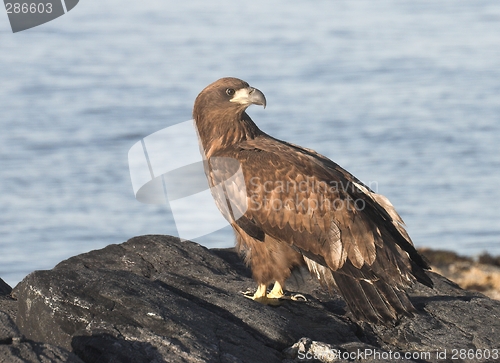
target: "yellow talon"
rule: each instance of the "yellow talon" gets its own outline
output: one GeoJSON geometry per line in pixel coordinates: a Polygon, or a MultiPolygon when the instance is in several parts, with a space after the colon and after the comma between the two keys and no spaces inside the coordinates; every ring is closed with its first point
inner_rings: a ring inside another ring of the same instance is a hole
{"type": "Polygon", "coordinates": [[[259,284],[259,285],[256,292],[255,293],[252,298],[253,300],[257,300],[262,298],[266,298],[267,290],[267,286],[264,284],[259,284]]]}
{"type": "Polygon", "coordinates": [[[268,295],[269,298],[279,299],[284,297],[284,293],[281,284],[277,281],[276,281],[271,291],[268,295]]]}

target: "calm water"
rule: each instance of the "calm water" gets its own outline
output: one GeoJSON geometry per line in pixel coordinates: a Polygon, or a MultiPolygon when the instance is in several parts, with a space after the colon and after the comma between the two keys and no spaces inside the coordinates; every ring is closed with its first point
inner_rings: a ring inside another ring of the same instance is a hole
{"type": "MultiPolygon", "coordinates": [[[[141,204],[134,199],[127,162],[128,149],[138,140],[170,125],[190,119],[193,100],[205,85],[227,74],[244,79],[267,94],[268,109],[252,108],[248,111],[263,130],[277,137],[319,150],[391,199],[405,221],[416,245],[453,250],[470,256],[486,251],[500,255],[500,218],[498,212],[500,171],[500,3],[496,1],[288,1],[141,1],[109,0],[105,2],[82,1],[67,15],[34,29],[12,35],[6,14],[0,18],[0,276],[13,286],[33,269],[46,269],[72,255],[124,241],[133,236],[152,233],[177,234],[169,207],[141,204]]],[[[228,228],[198,240],[208,246],[232,246],[234,237],[228,228]]]]}

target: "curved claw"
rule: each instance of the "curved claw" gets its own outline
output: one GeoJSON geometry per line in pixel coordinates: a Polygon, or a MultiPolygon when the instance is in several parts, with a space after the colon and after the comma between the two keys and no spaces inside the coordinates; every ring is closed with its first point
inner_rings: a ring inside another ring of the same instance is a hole
{"type": "Polygon", "coordinates": [[[294,301],[303,301],[307,302],[308,301],[306,297],[304,295],[300,294],[295,294],[291,295],[290,299],[294,301]]]}
{"type": "Polygon", "coordinates": [[[246,290],[248,291],[239,291],[239,293],[240,293],[244,296],[251,299],[253,298],[254,293],[249,290],[251,289],[246,290]]]}

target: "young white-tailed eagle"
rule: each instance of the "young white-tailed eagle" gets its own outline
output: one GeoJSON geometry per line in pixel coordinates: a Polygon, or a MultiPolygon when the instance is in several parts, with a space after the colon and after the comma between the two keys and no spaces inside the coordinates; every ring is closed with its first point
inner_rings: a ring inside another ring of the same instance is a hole
{"type": "Polygon", "coordinates": [[[206,87],[196,98],[193,115],[206,162],[205,169],[210,186],[214,187],[230,177],[239,166],[243,176],[242,180],[233,179],[233,191],[226,186],[221,193],[212,193],[219,208],[230,222],[236,234],[237,248],[251,268],[253,276],[258,284],[257,292],[253,296],[254,300],[265,301],[282,298],[284,284],[294,268],[304,265],[326,288],[339,290],[354,317],[360,320],[377,323],[392,321],[404,315],[411,316],[415,310],[404,290],[416,281],[432,287],[432,282],[425,272],[430,266],[416,251],[400,217],[386,197],[375,193],[351,174],[329,159],[311,150],[273,138],[259,129],[244,110],[251,104],[266,106],[266,99],[262,92],[235,78],[223,78],[206,87]],[[230,214],[222,205],[224,201],[229,206],[230,214]],[[267,289],[272,282],[274,286],[268,294],[267,289]]]}

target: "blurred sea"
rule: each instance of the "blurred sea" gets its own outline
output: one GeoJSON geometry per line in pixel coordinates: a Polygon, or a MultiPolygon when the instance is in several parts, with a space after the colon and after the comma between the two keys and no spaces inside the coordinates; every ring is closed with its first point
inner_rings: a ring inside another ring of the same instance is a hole
{"type": "MultiPolygon", "coordinates": [[[[248,112],[262,129],[276,137],[318,150],[388,197],[401,214],[416,245],[449,250],[468,255],[482,253],[500,254],[500,219],[498,211],[500,176],[500,2],[494,0],[456,1],[361,0],[325,1],[221,1],[109,0],[105,2],[81,1],[71,12],[51,22],[13,35],[5,12],[0,17],[0,277],[13,286],[34,269],[48,269],[67,257],[143,234],[177,234],[169,206],[143,205],[134,199],[126,155],[133,144],[149,134],[191,118],[191,110],[196,95],[208,84],[223,76],[238,76],[266,93],[268,108],[251,107],[248,112]]],[[[208,247],[233,246],[234,240],[231,230],[227,228],[197,240],[208,247]]]]}

